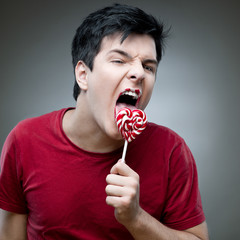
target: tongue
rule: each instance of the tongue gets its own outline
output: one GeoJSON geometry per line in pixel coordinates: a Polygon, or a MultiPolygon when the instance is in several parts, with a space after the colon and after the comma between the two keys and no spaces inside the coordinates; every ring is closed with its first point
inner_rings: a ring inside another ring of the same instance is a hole
{"type": "Polygon", "coordinates": [[[124,103],[117,103],[115,109],[116,114],[123,108],[128,108],[132,110],[136,109],[136,107],[132,105],[124,103]]]}

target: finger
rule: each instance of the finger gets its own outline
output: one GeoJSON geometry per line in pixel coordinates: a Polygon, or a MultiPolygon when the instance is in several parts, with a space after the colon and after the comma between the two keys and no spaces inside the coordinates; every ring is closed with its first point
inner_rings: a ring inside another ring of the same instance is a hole
{"type": "Polygon", "coordinates": [[[131,176],[136,177],[139,175],[134,171],[126,164],[120,161],[118,161],[112,168],[110,171],[110,173],[114,174],[118,174],[122,176],[131,176]]]}
{"type": "Polygon", "coordinates": [[[120,197],[112,196],[107,196],[106,199],[106,203],[109,205],[114,207],[115,208],[119,207],[121,204],[121,202],[120,197]]]}
{"type": "MultiPolygon", "coordinates": [[[[111,191],[111,187],[109,186],[114,186],[117,188],[112,188],[114,192],[112,194],[118,196],[129,196],[134,197],[139,190],[139,183],[138,179],[131,177],[126,177],[113,174],[109,174],[106,179],[108,184],[106,188],[111,191]]],[[[107,192],[110,194],[112,193],[111,192],[107,192]]]]}
{"type": "Polygon", "coordinates": [[[109,205],[114,207],[115,208],[122,208],[120,209],[126,208],[128,209],[131,204],[131,199],[128,197],[123,197],[111,196],[107,196],[106,199],[106,203],[109,205]]]}
{"type": "Polygon", "coordinates": [[[107,195],[110,196],[115,196],[120,197],[124,195],[126,191],[123,187],[112,185],[107,185],[105,189],[107,195]]]}
{"type": "Polygon", "coordinates": [[[128,203],[130,204],[136,197],[138,193],[137,189],[135,189],[127,187],[121,187],[110,185],[108,185],[105,189],[107,196],[109,196],[121,198],[121,204],[123,203],[123,199],[128,200],[128,202],[125,201],[125,204],[128,203]]]}
{"type": "Polygon", "coordinates": [[[107,183],[112,185],[123,186],[128,185],[130,179],[128,178],[130,177],[127,177],[119,175],[113,174],[109,174],[108,176],[107,174],[106,181],[107,183]]]}

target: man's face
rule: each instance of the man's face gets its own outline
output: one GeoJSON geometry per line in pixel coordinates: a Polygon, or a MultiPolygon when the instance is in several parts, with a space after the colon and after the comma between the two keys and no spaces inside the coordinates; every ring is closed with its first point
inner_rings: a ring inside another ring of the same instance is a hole
{"type": "Polygon", "coordinates": [[[123,107],[138,108],[144,110],[150,99],[155,81],[157,67],[156,52],[154,40],[149,35],[132,34],[127,37],[123,43],[121,43],[121,33],[105,37],[102,41],[101,48],[94,60],[93,71],[88,70],[87,77],[87,83],[88,85],[86,95],[90,114],[100,129],[113,139],[121,139],[121,137],[117,130],[115,119],[116,111],[120,110],[123,107]]]}

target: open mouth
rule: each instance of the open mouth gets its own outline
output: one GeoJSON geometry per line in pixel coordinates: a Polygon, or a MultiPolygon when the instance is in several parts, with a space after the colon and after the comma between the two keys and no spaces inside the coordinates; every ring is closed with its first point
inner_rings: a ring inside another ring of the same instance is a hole
{"type": "Polygon", "coordinates": [[[116,103],[116,111],[118,112],[121,108],[126,107],[127,107],[133,110],[133,109],[137,108],[137,106],[140,100],[141,95],[141,91],[139,89],[135,89],[127,88],[129,89],[125,89],[119,96],[116,103]]]}

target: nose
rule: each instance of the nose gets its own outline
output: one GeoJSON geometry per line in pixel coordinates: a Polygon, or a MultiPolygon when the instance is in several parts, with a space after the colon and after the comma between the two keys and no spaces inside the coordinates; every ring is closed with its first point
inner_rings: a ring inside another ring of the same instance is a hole
{"type": "Polygon", "coordinates": [[[132,81],[141,82],[145,77],[145,73],[142,63],[139,61],[132,63],[129,70],[128,75],[128,79],[132,81]]]}

